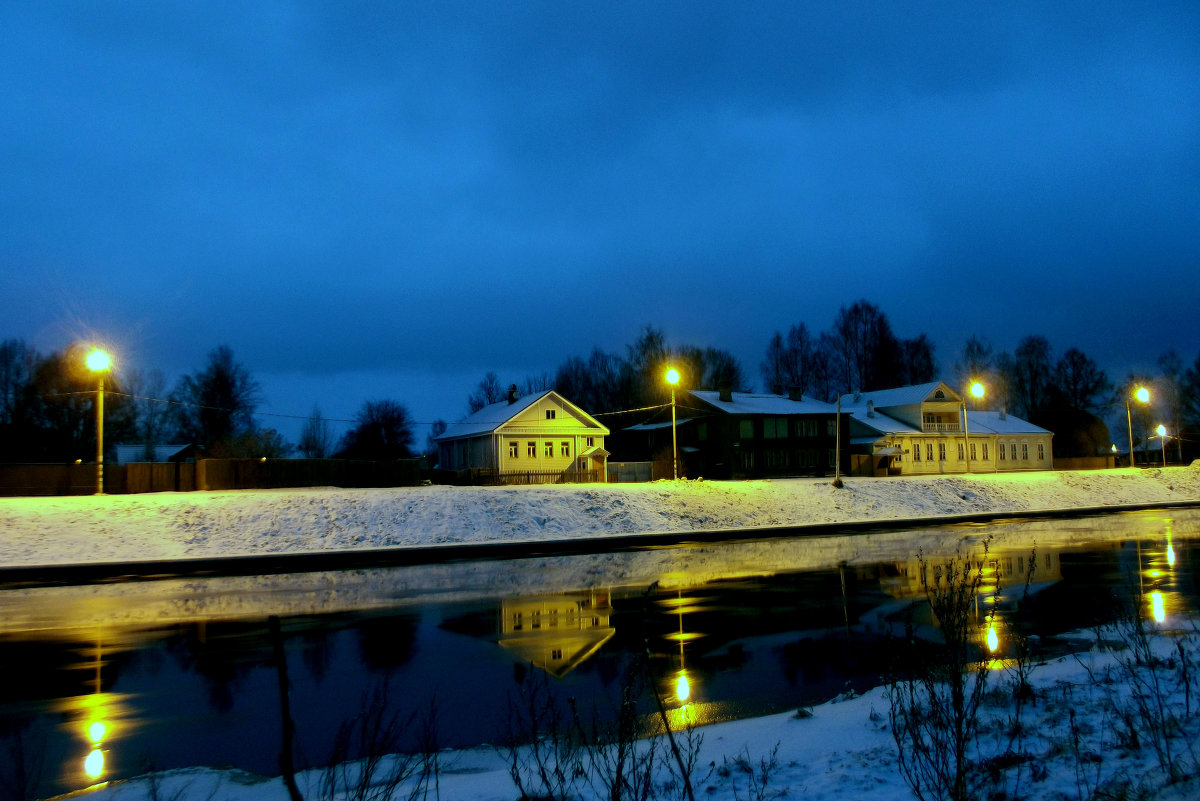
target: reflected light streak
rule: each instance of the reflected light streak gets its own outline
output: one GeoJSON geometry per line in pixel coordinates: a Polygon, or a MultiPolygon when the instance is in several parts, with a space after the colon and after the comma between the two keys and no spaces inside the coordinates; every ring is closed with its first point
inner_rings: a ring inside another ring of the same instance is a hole
{"type": "Polygon", "coordinates": [[[1176,556],[1172,543],[1168,542],[1166,550],[1166,557],[1168,566],[1172,568],[1175,566],[1176,556]]]}
{"type": "Polygon", "coordinates": [[[87,776],[92,779],[98,779],[104,774],[104,754],[102,750],[96,748],[88,754],[84,761],[84,771],[87,776]]]}
{"type": "Polygon", "coordinates": [[[996,652],[999,646],[999,639],[994,625],[989,625],[986,635],[986,644],[989,651],[993,653],[996,652]]]}
{"type": "Polygon", "coordinates": [[[1158,591],[1155,591],[1150,594],[1151,607],[1152,615],[1155,621],[1160,624],[1164,623],[1166,618],[1165,611],[1164,601],[1162,593],[1158,591]]]}
{"type": "Polygon", "coordinates": [[[690,685],[686,673],[681,672],[677,679],[675,693],[677,700],[681,702],[686,702],[690,696],[690,685]]]}
{"type": "Polygon", "coordinates": [[[97,720],[90,723],[87,729],[89,737],[92,743],[98,746],[102,743],[107,732],[108,727],[105,721],[97,720]]]}

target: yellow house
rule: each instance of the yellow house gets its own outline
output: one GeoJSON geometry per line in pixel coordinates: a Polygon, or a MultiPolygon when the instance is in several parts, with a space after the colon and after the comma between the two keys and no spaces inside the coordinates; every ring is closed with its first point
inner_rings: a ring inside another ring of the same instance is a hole
{"type": "Polygon", "coordinates": [[[604,448],[604,439],[610,432],[606,427],[553,390],[518,398],[512,386],[506,400],[483,408],[458,423],[450,425],[438,439],[438,465],[441,469],[494,471],[498,480],[510,483],[552,483],[560,481],[606,481],[608,452],[604,448]]]}
{"type": "Polygon", "coordinates": [[[944,382],[935,382],[892,389],[842,395],[841,413],[850,416],[851,449],[870,455],[874,475],[908,475],[1052,470],[1052,432],[1004,412],[968,409],[963,396],[944,382]]]}

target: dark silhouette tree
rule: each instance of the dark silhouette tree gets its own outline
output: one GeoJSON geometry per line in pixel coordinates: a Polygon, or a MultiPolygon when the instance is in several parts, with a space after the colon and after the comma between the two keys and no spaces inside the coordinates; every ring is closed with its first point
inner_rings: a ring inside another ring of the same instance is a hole
{"type": "Polygon", "coordinates": [[[915,338],[901,341],[903,376],[902,374],[900,384],[920,384],[933,381],[936,375],[936,369],[933,344],[924,333],[915,338]]]}
{"type": "Polygon", "coordinates": [[[183,441],[194,443],[209,454],[222,455],[228,453],[235,438],[254,430],[254,413],[260,401],[260,385],[243,365],[235,361],[232,349],[223,345],[210,352],[207,366],[202,370],[181,378],[171,397],[177,403],[176,420],[177,436],[183,441]]]}
{"type": "Polygon", "coordinates": [[[1076,348],[1069,348],[1055,364],[1051,386],[1055,392],[1060,393],[1066,406],[1070,408],[1092,412],[1097,411],[1102,397],[1107,397],[1113,387],[1105,372],[1099,368],[1095,361],[1076,348]]]}
{"type": "Polygon", "coordinates": [[[409,413],[401,403],[387,400],[367,401],[356,416],[356,424],[343,438],[339,454],[342,458],[382,461],[410,458],[412,454],[413,436],[409,413]]]}
{"type": "Polygon", "coordinates": [[[785,336],[777,332],[771,337],[761,371],[768,392],[781,394],[794,390],[807,395],[818,367],[815,363],[817,356],[817,344],[805,324],[802,322],[791,326],[785,336]]]}
{"type": "Polygon", "coordinates": [[[847,392],[870,391],[903,385],[903,347],[895,335],[886,317],[878,307],[862,299],[848,307],[843,306],[835,317],[832,333],[838,346],[836,367],[840,373],[840,382],[847,392]]]}
{"type": "Polygon", "coordinates": [[[297,448],[301,455],[310,459],[322,459],[327,457],[332,449],[333,443],[333,436],[328,420],[324,419],[318,405],[314,406],[302,429],[297,448]]]}
{"type": "Polygon", "coordinates": [[[430,466],[435,466],[437,462],[439,449],[437,439],[447,430],[448,426],[446,421],[439,419],[433,422],[426,438],[424,455],[428,461],[430,466]]]}
{"type": "Polygon", "coordinates": [[[473,392],[468,397],[468,411],[473,414],[487,406],[504,400],[505,393],[495,372],[489,371],[480,381],[473,392]]]}
{"type": "Polygon", "coordinates": [[[1006,378],[1014,413],[1034,423],[1048,404],[1052,375],[1052,368],[1049,342],[1045,336],[1027,336],[1020,341],[1011,359],[1003,362],[1007,374],[1006,378]]]}

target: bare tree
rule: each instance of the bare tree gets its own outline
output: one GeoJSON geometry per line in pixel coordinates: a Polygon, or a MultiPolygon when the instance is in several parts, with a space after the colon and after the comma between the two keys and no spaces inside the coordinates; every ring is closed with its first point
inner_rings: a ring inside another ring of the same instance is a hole
{"type": "Polygon", "coordinates": [[[318,405],[314,406],[303,427],[297,448],[305,458],[314,459],[322,459],[327,457],[332,449],[333,443],[333,435],[328,421],[324,418],[318,405]]]}
{"type": "Polygon", "coordinates": [[[261,387],[244,366],[235,361],[232,349],[223,345],[210,352],[208,363],[204,370],[182,377],[171,397],[176,403],[176,424],[179,435],[183,440],[195,443],[205,450],[219,449],[239,435],[254,430],[254,412],[261,398],[261,387]]]}
{"type": "Polygon", "coordinates": [[[1113,387],[1105,372],[1099,368],[1095,361],[1076,348],[1069,348],[1055,364],[1053,385],[1068,406],[1075,409],[1094,411],[1098,406],[1101,397],[1107,396],[1113,387]]]}
{"type": "Polygon", "coordinates": [[[504,399],[505,393],[495,372],[489,371],[480,381],[476,388],[468,397],[468,407],[471,414],[487,406],[499,402],[504,399]]]}
{"type": "Polygon", "coordinates": [[[346,458],[381,461],[410,458],[413,441],[413,436],[409,413],[403,405],[394,400],[367,401],[356,416],[356,424],[343,438],[340,451],[346,458]]]}

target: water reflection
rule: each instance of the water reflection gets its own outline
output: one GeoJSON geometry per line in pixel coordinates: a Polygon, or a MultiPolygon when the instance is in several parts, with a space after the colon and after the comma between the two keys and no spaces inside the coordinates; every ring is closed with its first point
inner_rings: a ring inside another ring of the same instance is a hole
{"type": "Polygon", "coordinates": [[[0,590],[0,750],[0,766],[14,753],[43,755],[44,770],[22,797],[46,797],[156,768],[225,763],[268,775],[278,774],[278,690],[266,618],[281,616],[298,737],[311,764],[330,752],[329,738],[379,682],[391,682],[414,709],[436,698],[444,746],[462,746],[494,739],[504,723],[504,704],[517,668],[530,665],[550,676],[555,693],[580,699],[612,698],[620,677],[647,664],[672,725],[708,722],[811,704],[877,683],[909,618],[917,615],[917,635],[936,643],[938,622],[921,608],[921,569],[932,584],[943,580],[955,560],[967,559],[985,575],[974,603],[977,649],[997,667],[1013,657],[1017,636],[1057,637],[1100,621],[1134,598],[1148,621],[1170,626],[1196,605],[1196,576],[1190,550],[1200,533],[1200,513],[1181,512],[933,529],[842,537],[715,543],[627,553],[279,576],[0,590]]]}

